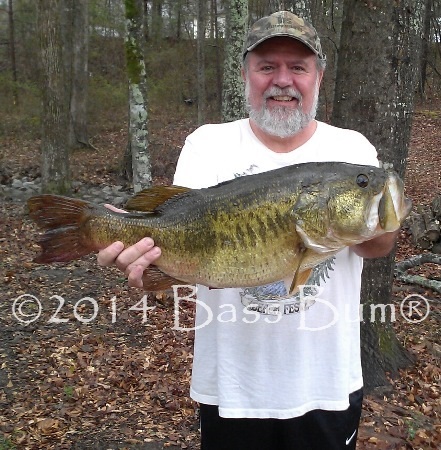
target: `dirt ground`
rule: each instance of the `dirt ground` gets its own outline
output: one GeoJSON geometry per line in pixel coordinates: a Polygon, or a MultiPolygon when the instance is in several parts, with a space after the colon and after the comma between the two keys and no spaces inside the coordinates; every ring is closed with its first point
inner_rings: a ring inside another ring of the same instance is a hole
{"type": "MultiPolygon", "coordinates": [[[[26,215],[23,203],[1,199],[0,215],[0,449],[127,449],[198,448],[198,408],[188,397],[192,354],[193,332],[174,330],[173,301],[165,295],[146,296],[142,291],[128,288],[125,280],[116,270],[98,267],[94,257],[55,266],[41,266],[31,262],[36,253],[35,230],[26,215]]],[[[410,323],[398,315],[394,325],[402,344],[416,357],[416,363],[390,379],[390,388],[365,397],[358,449],[441,449],[440,349],[441,295],[425,288],[395,282],[394,301],[398,309],[405,297],[418,294],[429,300],[431,310],[427,321],[410,323]]],[[[416,115],[406,178],[406,193],[417,204],[428,205],[436,194],[441,194],[441,152],[441,113],[425,110],[416,115]]],[[[123,131],[98,135],[93,142],[98,152],[78,151],[72,157],[74,178],[93,185],[120,184],[117,169],[125,143],[123,131]]],[[[185,123],[154,128],[151,136],[156,183],[166,183],[170,178],[179,149],[191,127],[185,123]]],[[[39,170],[39,142],[11,139],[2,141],[2,183],[8,183],[16,176],[37,177],[39,170]]],[[[412,244],[407,231],[400,234],[397,256],[398,261],[422,252],[412,244]]],[[[179,317],[181,327],[192,328],[193,304],[180,304],[179,317]]],[[[440,266],[429,263],[413,272],[440,280],[440,266]]]]}

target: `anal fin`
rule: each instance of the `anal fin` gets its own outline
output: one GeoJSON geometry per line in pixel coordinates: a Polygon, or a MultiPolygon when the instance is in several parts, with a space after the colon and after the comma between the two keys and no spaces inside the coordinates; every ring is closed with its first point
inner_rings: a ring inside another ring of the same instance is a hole
{"type": "Polygon", "coordinates": [[[147,268],[144,272],[143,278],[142,278],[144,290],[153,292],[158,291],[163,291],[172,288],[173,285],[181,285],[186,283],[180,280],[174,278],[168,275],[163,272],[157,267],[152,265],[147,268]]]}

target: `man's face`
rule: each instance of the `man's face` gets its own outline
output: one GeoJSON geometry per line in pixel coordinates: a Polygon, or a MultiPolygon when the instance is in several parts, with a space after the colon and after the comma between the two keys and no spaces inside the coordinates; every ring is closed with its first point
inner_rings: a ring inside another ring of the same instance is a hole
{"type": "Polygon", "coordinates": [[[269,134],[280,137],[288,137],[294,135],[309,124],[315,117],[317,106],[319,89],[323,73],[317,69],[317,56],[303,44],[291,38],[283,37],[276,37],[265,41],[248,54],[246,65],[243,75],[245,80],[245,92],[250,119],[254,121],[260,129],[269,134]]]}

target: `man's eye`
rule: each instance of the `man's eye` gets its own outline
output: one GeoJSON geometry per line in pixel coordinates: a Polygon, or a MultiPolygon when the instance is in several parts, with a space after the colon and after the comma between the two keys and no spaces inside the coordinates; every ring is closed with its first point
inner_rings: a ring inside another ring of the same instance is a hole
{"type": "Polygon", "coordinates": [[[260,69],[265,72],[269,72],[273,70],[273,67],[271,66],[264,66],[260,69]]]}

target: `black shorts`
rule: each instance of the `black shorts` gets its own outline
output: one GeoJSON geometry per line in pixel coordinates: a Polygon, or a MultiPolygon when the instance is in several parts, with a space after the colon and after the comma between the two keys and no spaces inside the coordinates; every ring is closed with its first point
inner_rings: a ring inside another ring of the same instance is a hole
{"type": "Polygon", "coordinates": [[[343,411],[335,411],[313,410],[300,417],[286,419],[220,418],[218,412],[218,406],[200,404],[201,434],[201,450],[355,450],[362,405],[363,393],[361,389],[351,394],[349,398],[350,405],[348,409],[343,411]]]}

